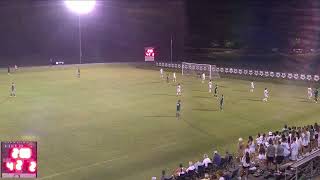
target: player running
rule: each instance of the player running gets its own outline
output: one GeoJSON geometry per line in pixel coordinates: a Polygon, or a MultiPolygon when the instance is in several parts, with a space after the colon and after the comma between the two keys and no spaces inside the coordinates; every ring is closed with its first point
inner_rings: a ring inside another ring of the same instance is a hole
{"type": "Polygon", "coordinates": [[[251,80],[251,85],[250,92],[253,92],[255,87],[254,84],[253,80],[252,82],[251,80]]]}
{"type": "Polygon", "coordinates": [[[169,74],[167,74],[166,78],[166,82],[169,83],[169,74]]]}
{"type": "Polygon", "coordinates": [[[213,86],[211,78],[209,82],[208,81],[209,93],[213,92],[212,91],[212,84],[213,86]]]}
{"type": "Polygon", "coordinates": [[[314,99],[317,104],[318,102],[318,89],[315,89],[314,94],[314,99]]]}
{"type": "Polygon", "coordinates": [[[176,74],[177,73],[173,72],[173,82],[176,82],[176,74]]]}
{"type": "Polygon", "coordinates": [[[163,80],[164,76],[163,73],[163,69],[161,67],[160,72],[160,78],[162,78],[163,80]]]}
{"type": "Polygon", "coordinates": [[[16,83],[12,82],[11,89],[10,97],[16,97],[16,89],[15,84],[16,83]]]}
{"type": "Polygon", "coordinates": [[[177,96],[181,96],[181,87],[180,82],[177,86],[176,92],[177,94],[177,96]]]}
{"type": "Polygon", "coordinates": [[[224,98],[223,93],[220,99],[220,111],[224,110],[223,109],[224,102],[224,98]]]}
{"type": "Polygon", "coordinates": [[[307,91],[308,95],[308,96],[309,101],[313,96],[312,88],[310,86],[307,91]]]}
{"type": "Polygon", "coordinates": [[[8,75],[10,75],[10,65],[9,67],[8,65],[7,70],[8,75]]]}
{"type": "Polygon", "coordinates": [[[218,91],[218,87],[216,83],[214,91],[214,97],[217,97],[218,91]]]}
{"type": "Polygon", "coordinates": [[[264,95],[263,102],[267,102],[268,101],[269,93],[267,88],[265,88],[264,93],[264,95]]]}
{"type": "Polygon", "coordinates": [[[181,103],[181,102],[179,99],[176,105],[176,118],[179,119],[180,119],[181,103]]]}
{"type": "Polygon", "coordinates": [[[202,83],[204,83],[205,79],[206,78],[205,73],[203,73],[201,79],[202,77],[202,83]]]}

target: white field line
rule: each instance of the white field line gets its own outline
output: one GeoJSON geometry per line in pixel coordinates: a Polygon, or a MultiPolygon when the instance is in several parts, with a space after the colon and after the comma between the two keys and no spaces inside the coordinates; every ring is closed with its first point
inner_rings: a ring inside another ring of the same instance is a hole
{"type": "MultiPolygon", "coordinates": [[[[126,159],[130,156],[126,155],[125,156],[121,156],[117,158],[107,160],[98,162],[91,164],[83,166],[77,168],[73,168],[65,171],[54,173],[50,175],[45,176],[40,178],[36,178],[39,180],[49,179],[54,177],[62,175],[67,174],[78,171],[82,169],[85,169],[93,167],[98,166],[105,164],[111,163],[111,162],[123,159],[126,159]]],[[[152,148],[152,151],[160,150],[161,149],[166,148],[172,145],[176,145],[178,143],[174,142],[169,143],[165,144],[152,148]]]]}
{"type": "Polygon", "coordinates": [[[97,166],[101,166],[100,165],[111,163],[110,162],[122,159],[124,159],[128,158],[128,155],[124,156],[123,156],[116,158],[103,161],[94,163],[89,165],[82,166],[77,168],[74,168],[69,170],[56,173],[46,176],[39,178],[37,179],[41,180],[48,179],[58,176],[65,174],[66,174],[78,171],[78,170],[85,169],[97,166]]]}

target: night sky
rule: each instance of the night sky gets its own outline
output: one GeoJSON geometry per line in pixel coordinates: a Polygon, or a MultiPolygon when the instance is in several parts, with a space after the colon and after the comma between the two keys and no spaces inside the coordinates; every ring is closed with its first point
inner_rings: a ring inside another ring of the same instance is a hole
{"type": "MultiPolygon", "coordinates": [[[[170,54],[170,38],[172,34],[174,41],[174,60],[182,60],[187,56],[184,49],[198,47],[204,48],[209,47],[212,41],[221,42],[229,40],[239,43],[241,48],[264,49],[278,48],[283,49],[290,48],[290,40],[301,37],[304,47],[319,48],[320,16],[320,2],[313,0],[296,1],[262,0],[180,0],[107,0],[98,2],[96,8],[91,14],[82,16],[82,37],[84,62],[107,62],[130,61],[143,61],[143,47],[152,46],[156,48],[158,60],[169,60],[170,54]]],[[[62,59],[67,63],[78,63],[78,39],[77,16],[66,9],[62,1],[48,1],[14,0],[14,1],[0,1],[0,34],[1,38],[0,51],[0,65],[5,66],[9,64],[28,65],[47,64],[50,58],[62,59]]]]}

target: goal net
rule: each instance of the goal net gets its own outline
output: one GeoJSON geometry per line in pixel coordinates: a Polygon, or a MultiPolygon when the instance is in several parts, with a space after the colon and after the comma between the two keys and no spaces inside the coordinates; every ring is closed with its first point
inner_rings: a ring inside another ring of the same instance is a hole
{"type": "Polygon", "coordinates": [[[215,65],[203,64],[192,63],[182,62],[182,75],[189,75],[199,77],[201,76],[201,74],[205,73],[206,77],[207,77],[210,79],[216,78],[220,78],[219,73],[218,71],[217,73],[216,67],[215,65]]]}

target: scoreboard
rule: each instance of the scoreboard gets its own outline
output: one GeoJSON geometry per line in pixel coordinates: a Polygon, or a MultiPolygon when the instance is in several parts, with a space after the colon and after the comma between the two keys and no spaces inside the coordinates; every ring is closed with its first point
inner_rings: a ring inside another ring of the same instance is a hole
{"type": "Polygon", "coordinates": [[[16,141],[12,142],[1,142],[1,177],[4,178],[36,178],[37,176],[37,142],[33,141],[16,141]]]}
{"type": "Polygon", "coordinates": [[[155,55],[154,48],[153,47],[145,47],[145,61],[154,61],[154,57],[155,55]]]}

